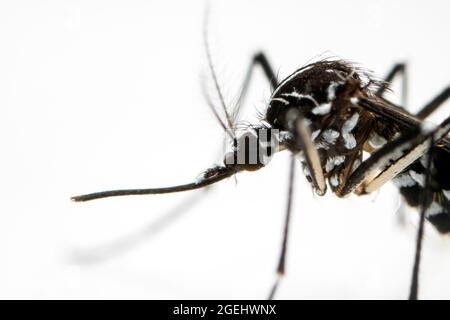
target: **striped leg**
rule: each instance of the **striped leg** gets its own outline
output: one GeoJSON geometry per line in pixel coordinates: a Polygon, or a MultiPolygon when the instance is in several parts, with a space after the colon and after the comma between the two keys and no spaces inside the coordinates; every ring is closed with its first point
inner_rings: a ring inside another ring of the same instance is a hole
{"type": "Polygon", "coordinates": [[[418,296],[419,270],[424,228],[425,215],[430,197],[429,190],[431,175],[432,154],[435,144],[444,138],[450,130],[450,117],[448,117],[439,127],[431,132],[413,132],[393,141],[371,155],[349,178],[346,183],[342,188],[340,194],[342,196],[354,190],[359,186],[362,186],[363,192],[368,193],[372,192],[380,188],[383,184],[396,176],[418,159],[428,152],[424,189],[420,197],[421,212],[416,244],[415,254],[409,300],[416,300],[418,296]],[[374,179],[370,178],[381,169],[382,170],[374,179]]]}
{"type": "Polygon", "coordinates": [[[426,133],[415,130],[387,144],[383,147],[375,152],[366,160],[352,173],[343,186],[341,186],[337,192],[339,196],[344,196],[354,191],[359,187],[363,188],[363,193],[370,193],[378,189],[385,183],[393,178],[426,153],[430,145],[430,140],[432,136],[435,143],[443,139],[450,130],[450,116],[444,122],[431,132],[426,133]],[[381,170],[382,171],[372,179],[373,176],[381,170]]]}

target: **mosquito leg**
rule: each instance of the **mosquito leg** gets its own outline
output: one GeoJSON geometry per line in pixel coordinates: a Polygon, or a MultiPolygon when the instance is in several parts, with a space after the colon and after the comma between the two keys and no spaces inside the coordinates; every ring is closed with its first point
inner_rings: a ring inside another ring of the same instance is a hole
{"type": "Polygon", "coordinates": [[[376,94],[381,97],[389,86],[390,84],[397,75],[401,75],[402,77],[402,87],[401,98],[402,106],[406,108],[407,104],[407,100],[408,94],[407,90],[408,88],[408,83],[407,68],[406,63],[398,63],[393,66],[393,67],[389,73],[388,73],[384,79],[384,83],[378,90],[376,94]]]}
{"type": "MultiPolygon", "coordinates": [[[[406,63],[399,63],[394,65],[394,66],[391,70],[386,76],[384,80],[385,84],[379,88],[376,94],[381,97],[382,97],[389,85],[397,75],[402,75],[402,105],[405,109],[408,105],[407,103],[408,93],[408,78],[407,67],[406,63]]],[[[438,109],[450,96],[450,86],[447,86],[442,92],[426,105],[417,113],[417,117],[421,119],[425,119],[432,113],[438,109]]]]}
{"type": "Polygon", "coordinates": [[[283,237],[280,255],[277,268],[277,277],[270,292],[268,299],[272,301],[274,297],[280,282],[285,273],[285,266],[287,247],[289,229],[291,213],[293,196],[294,185],[295,171],[295,156],[293,153],[290,160],[289,179],[288,193],[285,222],[283,233],[283,237]]]}
{"type": "Polygon", "coordinates": [[[263,52],[257,52],[253,57],[252,62],[247,72],[247,75],[244,82],[243,88],[247,88],[250,81],[253,70],[256,65],[260,65],[263,69],[264,73],[271,85],[272,89],[275,89],[278,85],[277,77],[276,76],[271,65],[268,60],[266,56],[263,52]]]}
{"type": "MultiPolygon", "coordinates": [[[[401,81],[401,103],[403,108],[407,109],[408,97],[407,89],[408,81],[407,67],[406,63],[396,63],[389,72],[384,79],[383,87],[380,87],[376,94],[382,98],[386,90],[390,84],[397,75],[402,76],[401,81]]],[[[404,224],[405,216],[405,205],[402,201],[397,211],[400,224],[404,224]]]]}
{"type": "Polygon", "coordinates": [[[420,110],[417,114],[417,115],[420,119],[424,119],[428,117],[428,116],[439,108],[450,96],[450,86],[449,86],[445,89],[437,96],[420,110]]]}
{"type": "Polygon", "coordinates": [[[433,138],[433,142],[436,143],[443,139],[450,130],[450,116],[444,122],[431,132],[417,132],[420,130],[414,130],[387,144],[383,147],[375,152],[366,160],[352,173],[343,186],[336,191],[339,196],[344,196],[352,192],[362,185],[364,193],[369,193],[379,189],[382,185],[396,176],[415,161],[424,155],[430,146],[430,139],[433,138]],[[381,171],[376,177],[372,179],[373,175],[381,171]]]}
{"type": "Polygon", "coordinates": [[[426,170],[425,183],[423,193],[421,193],[421,210],[419,224],[418,232],[417,233],[416,248],[412,274],[411,286],[410,291],[409,300],[417,300],[418,298],[419,272],[421,253],[423,239],[424,229],[425,215],[427,207],[427,203],[429,196],[430,198],[429,192],[431,176],[431,167],[433,152],[433,139],[431,139],[430,147],[429,148],[426,166],[426,170]]]}
{"type": "Polygon", "coordinates": [[[238,117],[240,110],[240,108],[244,101],[248,90],[248,88],[252,78],[254,68],[257,66],[261,67],[268,81],[270,82],[272,90],[278,86],[278,81],[273,69],[266,56],[263,52],[259,52],[254,55],[250,64],[247,70],[246,75],[244,79],[236,106],[232,113],[232,117],[235,121],[238,117]]]}
{"type": "MultiPolygon", "coordinates": [[[[324,176],[321,165],[319,156],[312,140],[309,128],[304,119],[297,109],[292,109],[287,112],[286,117],[287,126],[294,134],[296,138],[294,140],[298,142],[298,148],[304,152],[306,163],[310,171],[311,175],[316,191],[320,196],[326,193],[326,185],[324,176]]],[[[291,213],[293,189],[294,189],[295,164],[296,150],[292,150],[292,154],[290,166],[289,181],[288,199],[284,232],[281,252],[277,270],[277,278],[269,295],[269,300],[273,299],[282,277],[284,276],[285,270],[285,262],[289,225],[291,213]]]]}
{"type": "MultiPolygon", "coordinates": [[[[317,194],[323,196],[326,192],[326,185],[325,178],[322,167],[318,151],[311,137],[311,133],[308,125],[299,113],[297,116],[299,118],[296,123],[296,127],[294,132],[296,132],[296,136],[299,147],[303,152],[306,164],[309,170],[314,188],[317,194]]],[[[292,110],[298,111],[294,109],[292,110]]]]}
{"type": "Polygon", "coordinates": [[[356,169],[339,191],[339,195],[343,196],[354,190],[359,186],[363,186],[363,192],[371,193],[381,187],[384,183],[392,179],[404,170],[415,161],[424,155],[428,151],[428,155],[426,167],[425,188],[420,200],[421,206],[421,212],[416,244],[416,250],[413,268],[411,286],[409,300],[416,300],[418,296],[419,270],[424,228],[424,224],[428,198],[431,173],[432,152],[435,144],[444,138],[450,130],[450,116],[444,122],[435,129],[430,132],[423,129],[420,131],[416,129],[386,145],[374,153],[356,169]],[[372,179],[372,178],[381,168],[382,172],[372,179]]]}

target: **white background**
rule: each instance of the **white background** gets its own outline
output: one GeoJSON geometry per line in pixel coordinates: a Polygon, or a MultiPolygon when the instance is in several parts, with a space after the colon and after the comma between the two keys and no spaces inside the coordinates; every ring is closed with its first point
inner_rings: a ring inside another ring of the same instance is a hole
{"type": "MultiPolygon", "coordinates": [[[[219,184],[207,194],[197,192],[174,195],[116,198],[81,204],[70,202],[70,195],[116,188],[168,186],[192,181],[200,172],[219,160],[223,135],[202,98],[200,80],[207,69],[202,41],[203,1],[0,1],[0,165],[0,298],[236,298],[265,298],[272,284],[279,250],[286,197],[288,154],[280,154],[261,172],[239,174],[237,186],[233,178],[219,184]],[[201,200],[188,211],[186,203],[197,198],[201,200]]],[[[263,1],[212,1],[210,40],[219,78],[228,101],[235,97],[252,53],[263,49],[282,78],[322,53],[357,61],[382,77],[396,61],[408,61],[410,74],[409,110],[416,110],[450,83],[450,46],[448,42],[450,1],[263,1]]],[[[298,175],[285,281],[280,288],[278,297],[290,299],[330,298],[357,299],[369,298],[406,299],[411,273],[417,214],[409,210],[404,223],[396,212],[400,200],[394,186],[387,185],[376,195],[338,199],[330,193],[322,198],[313,195],[303,176],[298,175]]],[[[450,240],[427,228],[420,291],[421,298],[450,298],[450,240]]],[[[264,110],[271,89],[258,71],[247,100],[246,111],[264,110]]],[[[449,115],[449,103],[433,118],[438,121],[449,115]]]]}

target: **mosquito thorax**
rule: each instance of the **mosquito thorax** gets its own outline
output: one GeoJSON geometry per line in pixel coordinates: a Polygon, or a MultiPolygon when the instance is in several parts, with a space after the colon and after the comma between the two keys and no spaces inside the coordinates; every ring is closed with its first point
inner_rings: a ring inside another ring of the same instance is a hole
{"type": "MultiPolygon", "coordinates": [[[[372,83],[364,72],[354,68],[351,64],[340,61],[323,61],[306,66],[298,70],[284,80],[274,91],[270,100],[265,119],[272,128],[285,132],[291,132],[293,139],[285,141],[285,147],[293,152],[302,151],[295,139],[295,133],[289,124],[293,115],[296,111],[308,126],[312,139],[319,154],[323,171],[333,191],[336,191],[346,177],[361,163],[363,142],[366,138],[365,126],[370,128],[370,119],[366,119],[363,110],[358,104],[359,99],[371,94],[369,87],[372,83]]],[[[302,161],[306,177],[311,181],[306,163],[302,161]]]]}

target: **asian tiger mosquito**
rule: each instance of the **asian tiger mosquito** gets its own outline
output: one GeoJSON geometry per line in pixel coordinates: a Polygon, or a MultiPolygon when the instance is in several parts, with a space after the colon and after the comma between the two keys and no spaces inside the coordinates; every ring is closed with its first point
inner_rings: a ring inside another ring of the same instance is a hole
{"type": "Polygon", "coordinates": [[[277,268],[277,278],[269,294],[269,299],[273,299],[284,272],[292,201],[296,157],[300,158],[306,176],[316,193],[321,196],[325,194],[328,187],[340,198],[353,193],[363,195],[377,190],[391,179],[398,187],[404,199],[409,205],[420,208],[420,216],[409,299],[418,299],[419,269],[425,218],[442,233],[450,233],[450,173],[445,164],[450,161],[450,116],[437,126],[431,126],[424,120],[450,97],[450,86],[444,90],[415,115],[382,97],[396,75],[406,77],[406,64],[396,64],[383,81],[377,81],[367,72],[343,60],[325,60],[312,63],[297,70],[282,81],[278,81],[274,71],[264,53],[258,53],[253,57],[243,84],[240,100],[244,99],[255,66],[261,67],[273,90],[267,109],[260,124],[250,128],[241,137],[236,134],[236,122],[239,112],[239,106],[232,112],[226,107],[211,59],[206,34],[205,45],[210,70],[221,104],[222,118],[213,103],[207,98],[208,105],[232,142],[233,150],[224,156],[224,164],[207,169],[197,181],[188,184],[162,188],[116,190],[99,192],[73,197],[73,201],[86,201],[115,196],[171,193],[199,189],[235,175],[241,171],[256,171],[265,166],[269,157],[284,149],[291,153],[287,207],[280,255],[277,268]],[[279,144],[268,147],[266,139],[261,138],[269,131],[279,144]],[[363,152],[371,155],[363,161],[363,152]],[[252,141],[256,147],[253,151],[249,148],[252,141]]]}

